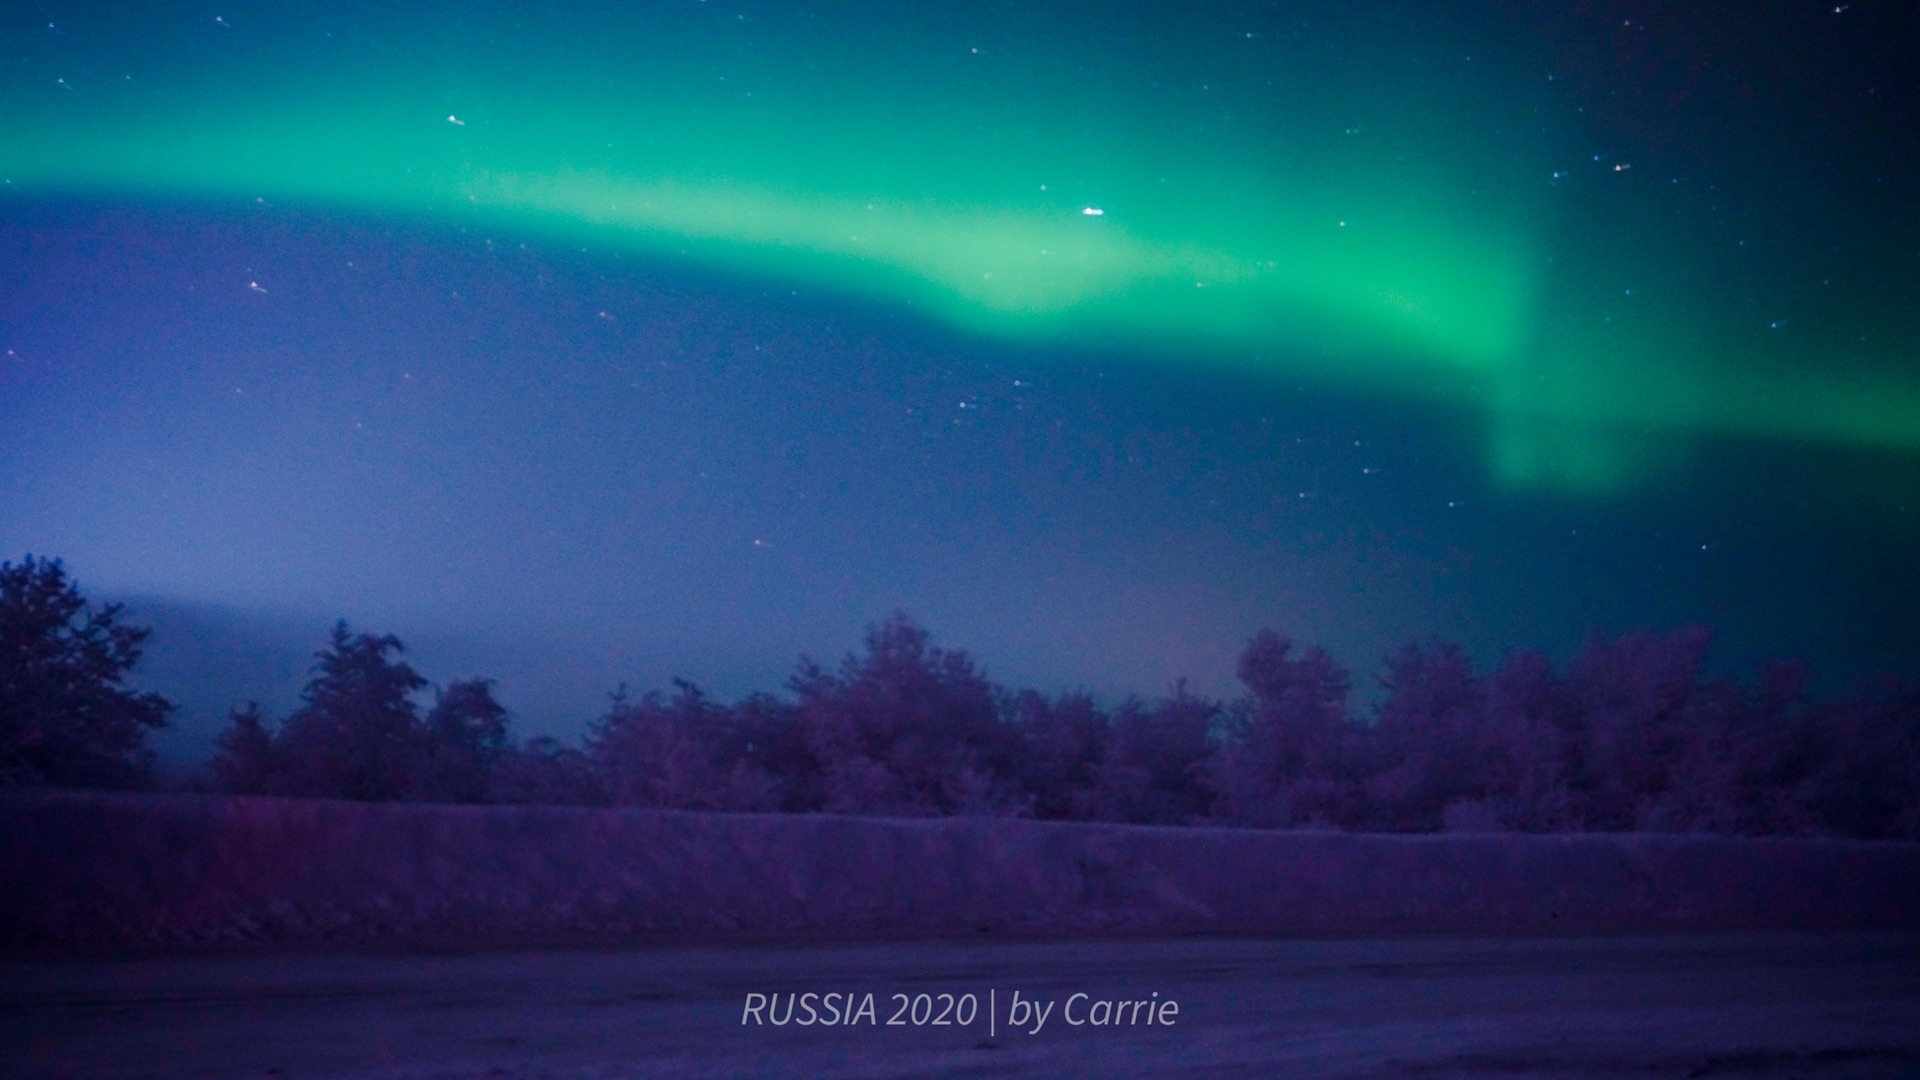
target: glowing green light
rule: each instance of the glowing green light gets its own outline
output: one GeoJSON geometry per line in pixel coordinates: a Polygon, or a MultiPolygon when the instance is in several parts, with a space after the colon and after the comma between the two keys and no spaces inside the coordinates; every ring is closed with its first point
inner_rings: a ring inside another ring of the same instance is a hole
{"type": "Polygon", "coordinates": [[[1624,315],[1602,333],[1564,315],[1590,300],[1553,274],[1544,253],[1547,136],[1517,141],[1494,134],[1537,124],[1534,90],[1459,87],[1448,45],[1411,26],[1315,54],[1261,52],[1254,33],[1182,14],[1129,39],[1094,36],[1065,8],[981,17],[963,32],[991,45],[961,47],[940,14],[896,9],[815,23],[795,14],[615,9],[575,22],[468,5],[377,33],[382,51],[337,54],[314,44],[315,13],[286,8],[198,31],[132,12],[94,66],[51,78],[59,57],[17,65],[0,85],[0,161],[13,189],[257,198],[429,215],[699,258],[725,268],[792,277],[917,308],[986,335],[1115,343],[1172,360],[1259,368],[1470,406],[1487,414],[1492,472],[1511,486],[1618,491],[1653,464],[1633,447],[1645,430],[1781,437],[1906,450],[1920,448],[1920,391],[1910,379],[1847,382],[1816,371],[1757,378],[1715,343],[1684,340],[1689,321],[1624,315]],[[192,64],[140,64],[185,49],[192,64]]]}

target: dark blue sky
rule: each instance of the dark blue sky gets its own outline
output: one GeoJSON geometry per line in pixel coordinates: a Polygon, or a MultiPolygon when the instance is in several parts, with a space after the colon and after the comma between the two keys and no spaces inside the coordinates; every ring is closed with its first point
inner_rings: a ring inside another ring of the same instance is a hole
{"type": "MultiPolygon", "coordinates": [[[[1700,430],[1607,418],[1606,442],[1629,449],[1634,480],[1599,490],[1516,483],[1488,467],[1489,419],[1462,394],[1399,394],[1388,377],[1322,378],[1305,339],[1171,348],[1114,322],[1037,336],[983,330],[909,291],[870,290],[824,264],[732,260],[500,218],[319,198],[253,178],[229,192],[8,180],[0,221],[0,557],[60,556],[94,598],[124,598],[157,628],[145,681],[188,704],[168,752],[197,753],[225,707],[251,695],[287,708],[332,620],[402,636],[429,678],[492,674],[526,730],[576,733],[621,680],[646,688],[683,675],[725,695],[778,687],[800,652],[835,659],[875,620],[903,608],[1012,684],[1155,693],[1179,676],[1227,693],[1236,650],[1262,624],[1329,646],[1370,682],[1379,655],[1409,635],[1451,637],[1488,664],[1516,645],[1568,656],[1588,631],[1707,622],[1721,630],[1720,663],[1736,672],[1767,656],[1804,656],[1832,689],[1880,670],[1920,668],[1915,454],[1869,439],[1763,430],[1735,405],[1699,404],[1700,430]]],[[[1819,11],[1782,5],[1758,29],[1699,24],[1642,47],[1591,21],[1495,7],[1459,19],[1502,26],[1506,70],[1538,65],[1579,83],[1556,131],[1688,179],[1689,193],[1582,189],[1543,233],[1541,263],[1583,265],[1545,288],[1543,323],[1578,325],[1618,277],[1663,282],[1685,252],[1702,278],[1686,337],[1720,344],[1687,369],[1705,394],[1760,394],[1775,376],[1912,387],[1919,252],[1910,152],[1887,145],[1917,99],[1912,75],[1885,63],[1887,20],[1803,68],[1782,36],[1819,11]],[[1655,246],[1627,256],[1601,234],[1640,218],[1655,246]],[[1777,321],[1805,344],[1761,353],[1739,343],[1777,321]],[[1819,193],[1875,209],[1869,222],[1808,200],[1819,193]],[[1891,341],[1841,363],[1834,341],[1891,341]],[[1769,77],[1813,94],[1783,103],[1769,77]]],[[[71,44],[44,34],[20,47],[41,65],[71,44]]],[[[59,39],[81,34],[86,20],[61,12],[59,39]]],[[[1634,364],[1682,364],[1652,345],[1634,364]]]]}

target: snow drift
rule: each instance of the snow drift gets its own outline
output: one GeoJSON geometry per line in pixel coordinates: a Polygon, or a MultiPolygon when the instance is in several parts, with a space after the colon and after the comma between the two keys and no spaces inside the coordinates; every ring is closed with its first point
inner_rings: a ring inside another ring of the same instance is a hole
{"type": "Polygon", "coordinates": [[[1509,934],[1920,928],[1920,844],[1644,834],[1529,835],[1396,835],[1123,826],[977,818],[919,820],[534,807],[430,806],[268,798],[38,792],[0,797],[0,947],[10,952],[102,951],[128,953],[260,945],[304,947],[487,947],[543,944],[1005,936],[1509,934]]]}

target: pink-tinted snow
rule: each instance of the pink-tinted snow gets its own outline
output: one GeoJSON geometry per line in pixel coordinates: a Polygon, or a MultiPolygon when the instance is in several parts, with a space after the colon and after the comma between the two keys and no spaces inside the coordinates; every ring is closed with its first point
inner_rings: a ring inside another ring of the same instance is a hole
{"type": "Polygon", "coordinates": [[[1306,936],[1920,928],[1920,844],[1642,834],[1531,836],[1507,834],[1394,835],[1053,823],[992,818],[902,819],[528,807],[428,806],[266,798],[47,792],[0,797],[0,946],[12,952],[189,950],[233,946],[492,946],[505,944],[1221,934],[1306,936]]]}

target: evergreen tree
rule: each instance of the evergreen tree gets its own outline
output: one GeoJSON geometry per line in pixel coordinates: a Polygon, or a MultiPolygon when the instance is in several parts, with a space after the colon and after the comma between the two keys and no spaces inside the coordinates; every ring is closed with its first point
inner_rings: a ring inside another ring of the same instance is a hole
{"type": "Polygon", "coordinates": [[[151,631],[120,623],[121,605],[90,607],[59,561],[26,556],[21,564],[0,563],[0,786],[45,784],[117,788],[142,786],[148,779],[152,757],[144,742],[147,731],[163,727],[175,705],[157,694],[136,692],[126,682],[151,631]]]}
{"type": "Polygon", "coordinates": [[[508,746],[509,714],[492,696],[492,680],[479,678],[457,681],[437,692],[435,704],[425,718],[425,755],[420,796],[431,801],[472,803],[486,800],[489,775],[508,746]]]}
{"type": "Polygon", "coordinates": [[[411,696],[428,684],[407,663],[391,658],[405,651],[397,637],[350,633],[344,620],[335,625],[329,646],[318,654],[314,674],[303,692],[303,706],[289,717],[278,740],[285,763],[288,794],[367,800],[414,799],[420,794],[428,741],[411,696]]]}
{"type": "Polygon", "coordinates": [[[254,795],[277,794],[281,779],[275,740],[269,726],[270,720],[257,703],[249,701],[244,707],[229,710],[229,727],[217,737],[211,766],[220,790],[234,794],[254,795]]]}

